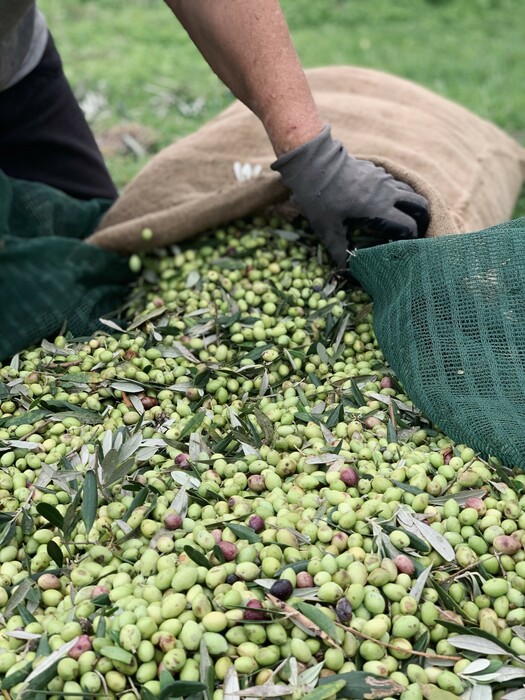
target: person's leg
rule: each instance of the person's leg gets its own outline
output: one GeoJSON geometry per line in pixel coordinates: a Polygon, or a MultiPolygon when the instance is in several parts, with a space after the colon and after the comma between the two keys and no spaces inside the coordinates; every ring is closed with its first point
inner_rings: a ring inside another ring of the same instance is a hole
{"type": "Polygon", "coordinates": [[[48,184],[80,199],[103,198],[116,199],[117,193],[92,133],[65,77],[58,52],[50,34],[44,55],[39,65],[17,84],[0,93],[0,168],[9,176],[48,184]]]}

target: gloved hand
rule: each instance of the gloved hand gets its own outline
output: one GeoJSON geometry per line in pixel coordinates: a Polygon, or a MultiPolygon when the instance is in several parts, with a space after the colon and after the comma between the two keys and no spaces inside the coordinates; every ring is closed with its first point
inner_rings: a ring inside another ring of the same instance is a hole
{"type": "Polygon", "coordinates": [[[340,142],[332,139],[328,124],[317,137],[277,158],[271,167],[281,174],[284,185],[291,190],[294,201],[305,216],[339,268],[347,271],[348,249],[370,246],[388,242],[392,240],[417,238],[425,233],[429,222],[428,204],[425,198],[415,193],[409,185],[395,179],[382,168],[368,161],[356,159],[349,155],[340,142]]]}

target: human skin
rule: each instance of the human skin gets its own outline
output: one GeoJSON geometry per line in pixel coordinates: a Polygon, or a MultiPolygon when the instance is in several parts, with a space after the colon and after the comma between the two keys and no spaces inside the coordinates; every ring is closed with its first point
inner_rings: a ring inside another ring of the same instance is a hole
{"type": "Polygon", "coordinates": [[[325,124],[318,113],[278,0],[165,0],[212,69],[225,84],[262,122],[277,157],[305,143],[320,133],[325,124]]]}

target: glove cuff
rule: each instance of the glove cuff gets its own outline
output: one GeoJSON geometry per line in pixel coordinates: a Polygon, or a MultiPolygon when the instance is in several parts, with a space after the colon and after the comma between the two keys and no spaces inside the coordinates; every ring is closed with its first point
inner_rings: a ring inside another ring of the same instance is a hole
{"type": "Polygon", "coordinates": [[[331,131],[331,126],[327,123],[320,133],[312,139],[301,145],[283,154],[271,164],[271,169],[275,171],[280,172],[284,180],[289,165],[294,164],[294,170],[296,166],[303,168],[307,167],[310,162],[315,159],[319,153],[329,148],[332,142],[331,131]]]}

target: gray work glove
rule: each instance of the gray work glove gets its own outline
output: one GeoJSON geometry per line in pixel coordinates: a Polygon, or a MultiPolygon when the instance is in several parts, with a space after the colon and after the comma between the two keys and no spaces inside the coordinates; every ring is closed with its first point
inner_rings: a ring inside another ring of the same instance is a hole
{"type": "Polygon", "coordinates": [[[349,155],[340,142],[332,139],[328,124],[317,137],[281,156],[271,165],[272,169],[280,172],[284,185],[292,191],[293,199],[327,249],[338,268],[347,271],[348,249],[367,247],[400,239],[412,239],[425,234],[429,221],[428,204],[425,198],[415,193],[409,185],[395,179],[382,168],[368,161],[356,159],[349,155]]]}

